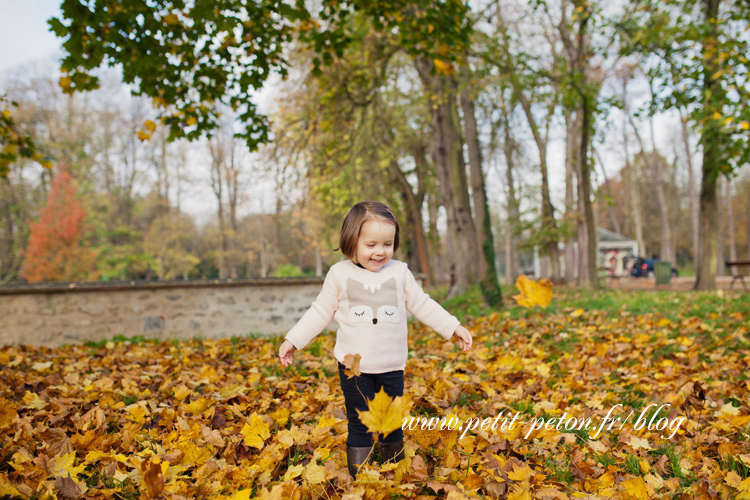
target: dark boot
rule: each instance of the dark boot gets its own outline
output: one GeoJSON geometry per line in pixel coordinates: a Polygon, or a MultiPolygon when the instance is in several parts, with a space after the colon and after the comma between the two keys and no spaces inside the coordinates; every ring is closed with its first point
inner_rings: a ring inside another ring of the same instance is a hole
{"type": "Polygon", "coordinates": [[[373,447],[347,447],[346,450],[348,471],[352,478],[356,478],[356,475],[361,465],[366,463],[371,465],[373,457],[373,447]]]}
{"type": "Polygon", "coordinates": [[[403,440],[393,443],[380,443],[380,450],[383,463],[391,462],[395,463],[400,461],[404,459],[404,445],[403,440]]]}

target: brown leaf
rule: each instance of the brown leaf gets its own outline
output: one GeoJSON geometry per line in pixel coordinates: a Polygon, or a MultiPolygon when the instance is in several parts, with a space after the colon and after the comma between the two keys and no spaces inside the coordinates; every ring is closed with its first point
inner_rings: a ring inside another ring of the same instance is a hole
{"type": "Polygon", "coordinates": [[[496,499],[504,498],[506,494],[507,490],[507,483],[493,480],[484,484],[482,488],[487,495],[491,498],[496,499]]]}
{"type": "Polygon", "coordinates": [[[77,483],[69,476],[63,477],[58,476],[55,480],[54,485],[60,492],[64,497],[68,498],[72,498],[80,496],[83,492],[77,483]]]}
{"type": "Polygon", "coordinates": [[[347,368],[344,372],[348,378],[352,378],[361,375],[360,367],[361,355],[359,354],[347,354],[344,358],[343,364],[347,368]]]}
{"type": "Polygon", "coordinates": [[[164,488],[164,479],[162,469],[162,461],[158,457],[154,457],[149,460],[144,460],[140,468],[146,488],[146,492],[149,498],[158,498],[161,494],[164,488]]]}
{"type": "Polygon", "coordinates": [[[661,476],[665,476],[670,475],[666,467],[668,458],[667,455],[662,455],[660,459],[654,464],[654,468],[661,476]]]}
{"type": "Polygon", "coordinates": [[[685,412],[688,418],[691,418],[690,412],[690,408],[696,409],[699,411],[703,410],[707,394],[700,381],[695,381],[691,393],[682,405],[682,408],[685,412]]]}

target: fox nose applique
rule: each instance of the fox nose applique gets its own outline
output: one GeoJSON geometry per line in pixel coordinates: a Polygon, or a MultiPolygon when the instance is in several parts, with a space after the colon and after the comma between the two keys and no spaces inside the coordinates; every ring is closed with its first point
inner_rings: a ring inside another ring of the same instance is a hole
{"type": "Polygon", "coordinates": [[[377,318],[373,318],[372,320],[373,324],[377,324],[378,323],[378,319],[377,318]]]}

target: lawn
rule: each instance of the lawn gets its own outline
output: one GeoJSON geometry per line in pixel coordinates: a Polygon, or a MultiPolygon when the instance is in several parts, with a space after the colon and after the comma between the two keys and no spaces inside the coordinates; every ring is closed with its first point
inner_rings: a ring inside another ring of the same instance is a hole
{"type": "Polygon", "coordinates": [[[160,342],[141,338],[51,349],[25,346],[0,348],[0,497],[37,498],[85,497],[90,498],[451,498],[563,499],[568,498],[750,498],[750,296],[740,293],[559,291],[547,310],[514,307],[506,289],[506,308],[494,312],[482,306],[475,291],[445,304],[460,317],[475,336],[474,350],[465,354],[417,322],[411,325],[406,385],[416,423],[458,422],[461,427],[406,430],[406,460],[372,468],[352,481],[345,470],[345,413],[332,351],[333,335],[323,335],[295,356],[295,363],[285,371],[275,360],[280,339],[246,338],[160,342]]]}

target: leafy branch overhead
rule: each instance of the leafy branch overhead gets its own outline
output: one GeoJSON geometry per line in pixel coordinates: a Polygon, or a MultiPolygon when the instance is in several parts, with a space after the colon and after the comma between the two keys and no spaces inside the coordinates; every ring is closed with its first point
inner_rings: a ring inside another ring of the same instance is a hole
{"type": "Polygon", "coordinates": [[[48,20],[57,37],[64,38],[61,86],[68,93],[98,88],[96,69],[105,65],[121,67],[124,81],[132,86],[134,93],[151,98],[162,122],[169,127],[171,140],[182,137],[193,139],[212,132],[217,126],[220,103],[237,112],[244,128],[238,133],[252,149],[269,140],[270,126],[268,118],[259,112],[253,99],[274,72],[285,77],[288,71],[287,50],[297,40],[317,53],[312,62],[313,74],[320,75],[320,66],[330,64],[354,39],[347,20],[358,15],[371,19],[376,28],[397,35],[399,44],[411,53],[429,55],[449,62],[457,59],[468,44],[471,27],[465,18],[469,8],[458,0],[393,3],[359,1],[347,2],[325,1],[317,19],[302,2],[288,3],[272,1],[244,2],[239,0],[188,2],[159,0],[147,3],[106,0],[84,5],[77,0],[63,0],[61,17],[48,20]]]}
{"type": "Polygon", "coordinates": [[[29,158],[40,163],[45,168],[51,168],[52,164],[48,159],[38,152],[35,144],[31,136],[20,128],[13,116],[17,103],[9,100],[5,96],[0,96],[0,178],[6,178],[9,172],[9,166],[21,158],[29,158]]]}

